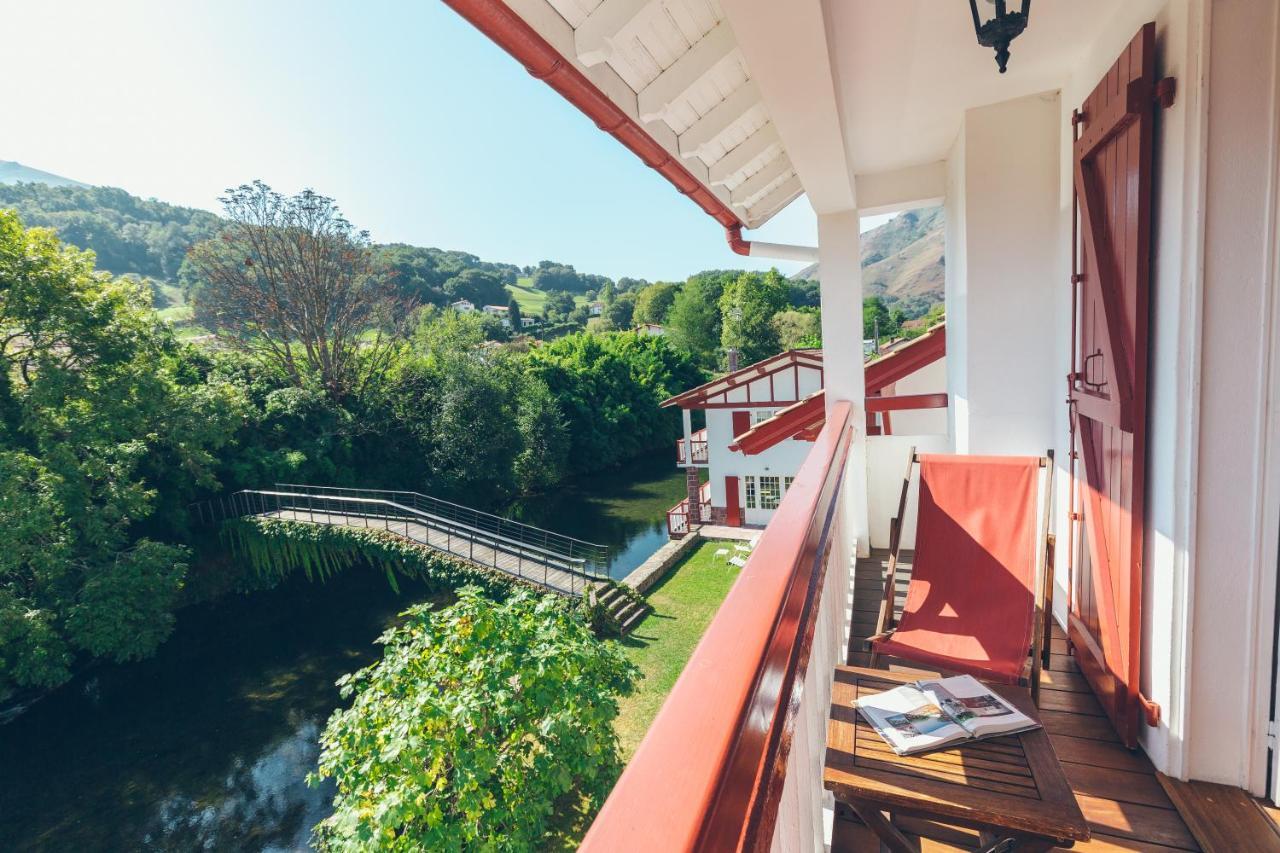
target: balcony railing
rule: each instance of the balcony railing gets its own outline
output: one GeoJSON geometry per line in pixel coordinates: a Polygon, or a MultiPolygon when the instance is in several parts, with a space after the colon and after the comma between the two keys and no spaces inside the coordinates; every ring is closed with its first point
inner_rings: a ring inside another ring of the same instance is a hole
{"type": "Polygon", "coordinates": [[[870,396],[865,398],[867,425],[867,435],[889,435],[893,433],[890,413],[894,411],[904,411],[945,408],[949,405],[948,393],[933,393],[929,394],[870,396]]]}
{"type": "Polygon", "coordinates": [[[849,403],[837,403],[785,498],[671,692],[645,738],[585,838],[583,851],[734,850],[772,848],[776,832],[785,833],[787,849],[822,849],[821,771],[833,666],[843,661],[844,610],[849,586],[850,543],[845,530],[842,484],[852,434],[849,403]]]}
{"type": "Polygon", "coordinates": [[[681,466],[691,465],[703,465],[708,464],[708,451],[707,432],[705,428],[691,434],[690,443],[692,450],[692,461],[687,461],[687,455],[685,449],[685,440],[681,438],[676,440],[677,463],[681,466]]]}
{"type": "MultiPolygon", "coordinates": [[[[667,511],[667,524],[669,537],[675,539],[682,538],[689,533],[689,503],[687,497],[667,511]]],[[[712,508],[710,493],[710,482],[701,484],[699,492],[700,500],[700,517],[704,523],[710,520],[712,508]]]]}

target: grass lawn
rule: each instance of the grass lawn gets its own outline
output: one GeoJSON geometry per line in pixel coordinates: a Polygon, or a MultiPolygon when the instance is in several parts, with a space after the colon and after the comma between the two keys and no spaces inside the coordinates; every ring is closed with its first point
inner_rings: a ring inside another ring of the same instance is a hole
{"type": "Polygon", "coordinates": [[[622,642],[628,656],[642,671],[643,677],[635,694],[622,700],[620,713],[615,722],[624,761],[629,761],[738,574],[740,570],[722,558],[713,559],[714,550],[726,547],[723,542],[708,541],[700,544],[646,595],[654,610],[622,642]]]}
{"type": "MultiPolygon", "coordinates": [[[[547,293],[533,288],[529,277],[519,277],[515,285],[506,285],[507,290],[516,300],[522,313],[528,316],[540,316],[547,299],[547,293]]],[[[586,304],[586,296],[579,294],[574,296],[575,305],[586,304]]]]}

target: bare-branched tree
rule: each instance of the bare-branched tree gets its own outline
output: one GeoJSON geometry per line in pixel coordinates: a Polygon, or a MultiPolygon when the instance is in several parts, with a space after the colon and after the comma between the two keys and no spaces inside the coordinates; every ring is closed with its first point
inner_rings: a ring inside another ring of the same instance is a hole
{"type": "Polygon", "coordinates": [[[333,200],[308,189],[294,196],[284,196],[260,181],[229,190],[221,200],[228,220],[218,236],[191,247],[190,258],[200,282],[195,294],[196,318],[231,346],[249,352],[280,371],[299,387],[316,381],[336,400],[357,391],[372,377],[385,370],[398,337],[398,327],[412,307],[396,296],[376,266],[368,233],[356,230],[343,216],[333,200]]]}

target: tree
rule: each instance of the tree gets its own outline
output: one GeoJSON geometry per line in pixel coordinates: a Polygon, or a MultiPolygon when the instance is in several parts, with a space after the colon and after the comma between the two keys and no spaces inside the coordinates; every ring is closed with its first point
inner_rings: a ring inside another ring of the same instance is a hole
{"type": "Polygon", "coordinates": [[[687,355],[672,348],[664,338],[629,332],[599,334],[579,331],[530,350],[525,359],[530,375],[544,381],[558,402],[566,422],[571,445],[569,464],[574,471],[595,470],[612,466],[668,444],[679,432],[679,414],[675,410],[659,408],[661,401],[706,379],[687,355]]]}
{"type": "Polygon", "coordinates": [[[396,301],[374,265],[368,235],[355,229],[343,216],[333,200],[308,190],[288,198],[259,181],[230,190],[221,200],[228,220],[217,238],[198,243],[190,256],[202,282],[195,295],[197,318],[232,346],[250,354],[285,376],[297,388],[315,380],[334,400],[347,396],[385,368],[394,344],[388,334],[395,320],[405,314],[406,307],[396,301]]]}
{"type": "Polygon", "coordinates": [[[677,285],[659,282],[645,287],[637,292],[635,302],[634,322],[638,324],[644,323],[663,324],[666,320],[675,300],[677,292],[677,285]]]}
{"type": "Polygon", "coordinates": [[[590,285],[577,273],[573,266],[560,264],[549,261],[541,261],[531,277],[531,287],[545,292],[564,291],[571,293],[584,293],[590,285]]]}
{"type": "MultiPolygon", "coordinates": [[[[890,311],[882,297],[878,296],[864,297],[863,306],[864,339],[874,339],[878,333],[880,339],[892,337],[899,331],[900,323],[895,321],[894,315],[890,311]]],[[[903,316],[899,311],[898,316],[903,316]]]]}
{"type": "Polygon", "coordinates": [[[464,270],[446,281],[443,290],[451,301],[465,299],[477,306],[505,304],[509,295],[499,275],[487,270],[473,268],[464,270]]]}
{"type": "Polygon", "coordinates": [[[548,294],[544,309],[544,314],[549,317],[564,317],[574,310],[574,300],[572,294],[565,291],[553,291],[548,294]]]}
{"type": "Polygon", "coordinates": [[[630,293],[618,294],[607,307],[604,313],[612,328],[618,330],[631,330],[635,303],[634,295],[630,293]]]}
{"type": "Polygon", "coordinates": [[[338,681],[351,706],[333,713],[321,738],[321,757],[313,782],[331,777],[337,785],[333,814],[315,828],[314,840],[322,850],[406,851],[480,849],[515,850],[540,849],[561,797],[584,798],[587,808],[597,808],[621,771],[613,725],[619,698],[632,690],[639,673],[616,644],[598,641],[584,620],[556,598],[521,591],[499,605],[485,599],[475,586],[461,589],[457,603],[435,613],[422,604],[407,611],[405,622],[380,638],[386,647],[381,662],[338,681]]]}
{"type": "Polygon", "coordinates": [[[523,321],[519,302],[512,296],[507,303],[507,314],[511,329],[513,333],[518,333],[523,327],[523,321]]]}
{"type": "Polygon", "coordinates": [[[761,275],[757,273],[744,273],[725,289],[720,301],[720,307],[723,320],[721,343],[724,349],[737,348],[745,365],[776,354],[781,350],[777,332],[772,323],[774,316],[786,307],[789,293],[787,282],[775,269],[761,275]]]}
{"type": "Polygon", "coordinates": [[[183,506],[196,488],[212,484],[213,451],[226,444],[241,413],[234,389],[184,378],[181,349],[150,308],[150,293],[141,283],[95,273],[92,254],[60,246],[50,230],[24,230],[13,214],[0,211],[0,420],[0,693],[22,686],[53,686],[69,678],[72,656],[81,651],[121,662],[149,655],[168,634],[187,568],[187,549],[140,536],[146,526],[164,527],[151,518],[159,500],[183,506]]]}
{"type": "Polygon", "coordinates": [[[772,324],[778,338],[779,344],[783,350],[802,348],[821,348],[821,330],[820,313],[813,311],[782,310],[773,317],[772,324]]]}
{"type": "Polygon", "coordinates": [[[698,364],[709,367],[714,364],[720,339],[720,315],[718,307],[719,293],[715,292],[714,285],[702,279],[695,277],[690,279],[674,298],[672,306],[667,316],[667,335],[673,345],[691,355],[698,364]]]}

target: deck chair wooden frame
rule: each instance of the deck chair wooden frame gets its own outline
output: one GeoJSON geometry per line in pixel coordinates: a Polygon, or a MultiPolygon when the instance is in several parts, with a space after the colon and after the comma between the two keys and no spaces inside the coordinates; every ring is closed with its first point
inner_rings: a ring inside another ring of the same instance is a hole
{"type": "MultiPolygon", "coordinates": [[[[1055,538],[1049,529],[1054,471],[1054,453],[1051,448],[1040,459],[1040,468],[1046,469],[1041,490],[1042,512],[1040,535],[1036,540],[1042,543],[1036,550],[1036,565],[1034,585],[1034,611],[1031,649],[1019,683],[1030,688],[1033,701],[1038,705],[1041,673],[1050,663],[1052,629],[1052,608],[1054,581],[1054,550],[1055,538]]],[[[893,635],[897,620],[895,612],[897,574],[901,547],[901,538],[912,476],[919,459],[916,448],[912,446],[902,485],[896,514],[890,521],[890,545],[884,592],[878,613],[875,633],[867,641],[870,651],[870,666],[876,667],[880,655],[874,642],[887,639],[893,635]]]]}

